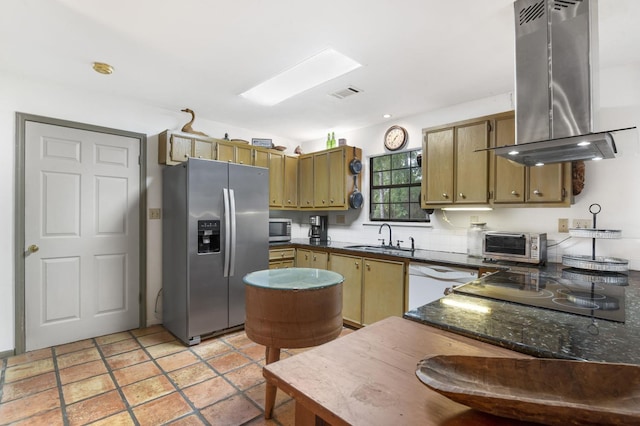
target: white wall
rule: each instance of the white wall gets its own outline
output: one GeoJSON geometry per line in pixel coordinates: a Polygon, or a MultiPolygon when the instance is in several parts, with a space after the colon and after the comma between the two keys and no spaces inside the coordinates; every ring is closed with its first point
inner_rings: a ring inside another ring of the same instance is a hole
{"type": "MultiPolygon", "coordinates": [[[[14,277],[14,200],[15,190],[14,177],[15,113],[20,112],[147,134],[147,181],[148,189],[147,200],[149,208],[161,208],[161,167],[157,161],[158,134],[167,129],[179,130],[191,117],[178,110],[188,105],[181,105],[177,111],[172,111],[131,100],[111,97],[96,93],[80,92],[68,87],[61,87],[47,82],[31,81],[12,75],[0,73],[0,142],[5,154],[0,157],[0,205],[6,206],[0,210],[0,353],[14,349],[14,277]]],[[[154,313],[156,297],[161,287],[161,220],[148,220],[147,259],[147,321],[151,324],[160,322],[154,313]]],[[[298,143],[256,130],[245,129],[202,119],[196,116],[194,128],[212,136],[222,138],[226,132],[232,138],[249,140],[253,137],[270,137],[279,145],[287,146],[290,154],[298,143]]]]}
{"type": "MultiPolygon", "coordinates": [[[[547,232],[551,244],[560,243],[549,249],[549,260],[562,263],[562,254],[591,254],[591,240],[574,238],[561,242],[569,235],[557,233],[558,218],[581,219],[592,219],[588,206],[594,203],[600,204],[603,210],[597,217],[597,228],[623,230],[622,240],[599,240],[596,244],[596,254],[628,259],[630,268],[636,270],[640,269],[640,224],[637,219],[640,209],[640,144],[637,130],[630,136],[616,138],[619,153],[616,159],[587,163],[585,188],[575,199],[575,204],[568,208],[502,208],[487,212],[447,212],[445,216],[441,210],[435,210],[430,227],[393,224],[393,239],[403,240],[405,246],[409,244],[409,236],[415,238],[417,248],[443,251],[466,252],[467,243],[466,232],[473,215],[493,230],[513,230],[547,232]]],[[[393,124],[401,125],[409,131],[410,139],[407,149],[421,147],[421,128],[463,120],[513,109],[511,94],[504,94],[414,116],[390,120],[385,124],[335,136],[347,139],[348,144],[363,148],[363,157],[384,153],[382,141],[385,130],[393,124]]],[[[640,67],[636,66],[601,71],[601,94],[600,129],[607,130],[640,125],[640,67]]],[[[369,209],[368,202],[369,174],[367,160],[363,172],[363,190],[367,198],[363,209],[358,212],[351,211],[346,214],[346,225],[336,225],[336,213],[329,214],[330,220],[329,236],[335,241],[377,244],[379,223],[368,222],[369,209]]],[[[298,214],[291,216],[298,220],[295,237],[306,238],[308,214],[298,214]]],[[[303,143],[304,152],[310,152],[324,147],[324,139],[303,143]]],[[[386,229],[382,236],[387,237],[386,229]]]]}

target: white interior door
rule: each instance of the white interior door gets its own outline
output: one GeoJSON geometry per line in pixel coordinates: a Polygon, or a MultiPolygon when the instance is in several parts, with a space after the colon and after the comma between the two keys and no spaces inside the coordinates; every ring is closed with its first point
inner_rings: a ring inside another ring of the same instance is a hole
{"type": "Polygon", "coordinates": [[[140,148],[139,139],[28,121],[25,127],[25,343],[27,351],[135,328],[139,326],[139,155],[140,148]]]}

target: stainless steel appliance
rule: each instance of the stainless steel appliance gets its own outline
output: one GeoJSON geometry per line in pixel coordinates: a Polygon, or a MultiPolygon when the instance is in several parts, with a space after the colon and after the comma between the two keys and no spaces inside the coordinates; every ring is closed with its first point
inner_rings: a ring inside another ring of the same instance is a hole
{"type": "Polygon", "coordinates": [[[245,305],[243,276],[250,272],[268,268],[268,169],[194,158],[189,158],[185,163],[163,169],[163,325],[186,344],[198,344],[202,336],[242,325],[245,319],[245,305]]]}
{"type": "Polygon", "coordinates": [[[291,240],[291,234],[292,220],[285,218],[269,218],[269,242],[286,242],[291,240]]]}
{"type": "Polygon", "coordinates": [[[310,217],[310,223],[309,236],[310,244],[315,244],[326,243],[328,240],[328,216],[314,215],[310,217]]]}
{"type": "Polygon", "coordinates": [[[547,237],[546,233],[497,232],[494,231],[484,232],[482,255],[487,260],[500,260],[529,263],[534,264],[544,264],[547,259],[547,237]]]}
{"type": "Polygon", "coordinates": [[[569,161],[614,158],[617,151],[612,133],[636,128],[634,127],[599,132],[598,126],[599,92],[598,87],[599,75],[598,26],[597,0],[518,0],[514,2],[515,21],[516,123],[517,145],[493,148],[498,155],[529,166],[569,161]]]}
{"type": "Polygon", "coordinates": [[[461,293],[467,295],[478,296],[570,313],[621,322],[625,322],[625,291],[623,287],[594,282],[588,282],[573,280],[545,274],[539,271],[522,272],[514,271],[501,271],[483,277],[453,289],[454,293],[461,293]]]}

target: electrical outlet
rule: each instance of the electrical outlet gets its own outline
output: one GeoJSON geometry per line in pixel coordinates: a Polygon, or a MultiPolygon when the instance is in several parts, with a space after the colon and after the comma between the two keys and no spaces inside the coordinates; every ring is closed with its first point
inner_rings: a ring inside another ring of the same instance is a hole
{"type": "Polygon", "coordinates": [[[588,219],[573,219],[573,228],[591,228],[592,226],[592,220],[588,219]]]}
{"type": "Polygon", "coordinates": [[[161,209],[159,208],[150,208],[149,211],[149,219],[161,219],[161,209]]]}
{"type": "Polygon", "coordinates": [[[559,219],[558,220],[558,232],[561,233],[566,233],[568,232],[569,224],[569,220],[566,218],[561,218],[559,219]]]}

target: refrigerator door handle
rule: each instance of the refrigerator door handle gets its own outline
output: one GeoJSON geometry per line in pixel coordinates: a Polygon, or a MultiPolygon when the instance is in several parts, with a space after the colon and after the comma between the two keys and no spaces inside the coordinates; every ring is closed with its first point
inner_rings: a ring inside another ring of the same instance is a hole
{"type": "Polygon", "coordinates": [[[229,262],[230,266],[229,271],[229,276],[234,276],[235,271],[236,251],[237,242],[236,235],[237,235],[236,218],[235,193],[233,189],[229,189],[229,193],[231,213],[230,215],[231,229],[231,253],[229,262]]]}
{"type": "Polygon", "coordinates": [[[223,274],[224,278],[229,276],[230,255],[231,237],[231,228],[230,219],[231,213],[230,208],[229,191],[227,188],[223,188],[224,214],[225,231],[224,238],[225,239],[224,256],[223,274]]]}

